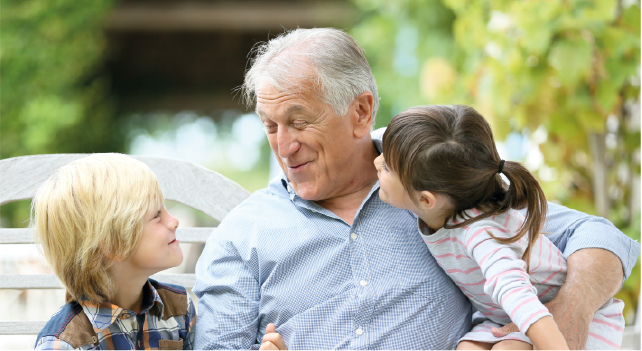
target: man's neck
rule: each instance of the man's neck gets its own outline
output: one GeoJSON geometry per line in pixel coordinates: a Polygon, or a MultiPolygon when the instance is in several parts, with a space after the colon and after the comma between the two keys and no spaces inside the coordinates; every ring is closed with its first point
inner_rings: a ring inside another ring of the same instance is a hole
{"type": "Polygon", "coordinates": [[[355,165],[352,169],[355,183],[346,193],[327,199],[315,201],[317,204],[331,211],[344,220],[350,225],[352,225],[357,212],[364,200],[368,195],[374,185],[378,181],[377,172],[373,162],[379,153],[370,140],[371,147],[367,148],[363,154],[355,160],[355,165]]]}

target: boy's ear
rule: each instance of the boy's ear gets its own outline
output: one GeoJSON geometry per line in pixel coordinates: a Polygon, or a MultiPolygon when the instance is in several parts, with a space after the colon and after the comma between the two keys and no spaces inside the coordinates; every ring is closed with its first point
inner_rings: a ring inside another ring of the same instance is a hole
{"type": "Polygon", "coordinates": [[[437,208],[437,194],[434,193],[429,191],[420,191],[419,194],[419,207],[424,210],[431,210],[437,208]]]}
{"type": "Polygon", "coordinates": [[[119,262],[123,261],[123,258],[120,256],[115,255],[111,253],[104,249],[103,250],[103,254],[104,258],[108,259],[115,262],[119,262]]]}

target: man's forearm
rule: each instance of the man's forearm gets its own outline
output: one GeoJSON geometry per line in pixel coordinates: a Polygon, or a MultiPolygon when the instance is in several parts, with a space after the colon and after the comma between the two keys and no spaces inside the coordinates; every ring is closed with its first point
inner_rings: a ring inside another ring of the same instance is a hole
{"type": "Polygon", "coordinates": [[[620,259],[608,250],[588,248],[574,252],[567,260],[568,270],[566,280],[555,299],[546,305],[549,309],[571,349],[584,349],[588,334],[588,328],[596,311],[606,303],[620,288],[623,277],[623,269],[620,259]]]}

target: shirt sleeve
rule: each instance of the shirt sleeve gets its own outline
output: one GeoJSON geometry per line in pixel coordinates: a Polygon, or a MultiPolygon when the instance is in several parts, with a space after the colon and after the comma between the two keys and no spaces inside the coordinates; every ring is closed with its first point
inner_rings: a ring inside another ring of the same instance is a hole
{"type": "Polygon", "coordinates": [[[34,350],[74,350],[74,348],[69,344],[52,335],[48,335],[50,336],[45,336],[39,339],[34,348],[34,350]]]}
{"type": "MultiPolygon", "coordinates": [[[[477,262],[484,277],[484,292],[492,298],[494,303],[504,311],[521,331],[525,333],[532,324],[543,317],[551,315],[548,310],[539,300],[536,289],[530,282],[529,276],[526,270],[526,265],[522,258],[526,243],[525,237],[516,242],[509,244],[501,244],[491,237],[489,231],[496,237],[511,237],[516,233],[508,233],[496,223],[489,221],[480,221],[470,226],[464,241],[467,253],[477,262]]],[[[501,314],[501,309],[496,311],[501,314]]],[[[480,282],[470,282],[475,284],[480,282]]]]}
{"type": "Polygon", "coordinates": [[[221,238],[227,234],[243,235],[237,229],[228,227],[222,223],[215,235],[210,236],[203,252],[197,263],[196,272],[197,281],[193,290],[199,298],[199,314],[196,324],[194,349],[249,349],[255,346],[258,334],[259,318],[260,286],[257,279],[232,243],[221,238]],[[227,229],[235,233],[225,233],[227,229]]]}
{"type": "MultiPolygon", "coordinates": [[[[548,202],[547,222],[543,232],[547,234],[547,238],[562,251],[566,258],[578,250],[588,248],[601,248],[609,251],[616,255],[621,261],[623,267],[624,281],[628,278],[640,252],[640,244],[627,236],[618,229],[609,221],[603,218],[593,216],[553,203],[548,202]]],[[[524,210],[520,211],[524,216],[524,210]]]]}
{"type": "Polygon", "coordinates": [[[184,341],[183,348],[185,350],[192,350],[194,345],[195,329],[195,325],[197,317],[194,305],[192,300],[189,294],[187,294],[187,313],[185,316],[184,324],[186,329],[185,332],[186,336],[184,341]]]}

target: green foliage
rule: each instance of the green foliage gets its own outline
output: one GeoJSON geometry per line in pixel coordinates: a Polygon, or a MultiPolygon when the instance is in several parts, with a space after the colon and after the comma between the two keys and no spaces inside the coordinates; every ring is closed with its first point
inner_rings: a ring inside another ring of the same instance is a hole
{"type": "MultiPolygon", "coordinates": [[[[69,152],[92,152],[123,151],[124,141],[116,124],[112,105],[107,97],[107,82],[100,72],[104,51],[104,40],[102,34],[102,21],[112,5],[112,0],[97,0],[82,2],[71,0],[1,0],[0,71],[2,75],[0,82],[0,157],[5,158],[24,155],[69,152]]],[[[22,227],[27,225],[24,216],[28,211],[27,202],[17,202],[1,206],[3,218],[10,221],[7,225],[22,227]]]]}
{"type": "Polygon", "coordinates": [[[98,74],[104,49],[104,42],[101,30],[102,20],[111,6],[112,0],[99,0],[81,3],[73,0],[30,0],[22,1],[2,0],[2,27],[0,42],[2,55],[0,59],[2,104],[0,108],[2,137],[0,153],[2,158],[31,154],[87,151],[78,146],[87,144],[99,149],[119,150],[118,145],[106,146],[113,140],[105,130],[97,135],[75,136],[90,141],[60,138],[74,128],[85,129],[86,125],[93,123],[90,117],[109,114],[109,104],[105,102],[105,85],[98,74]]]}

